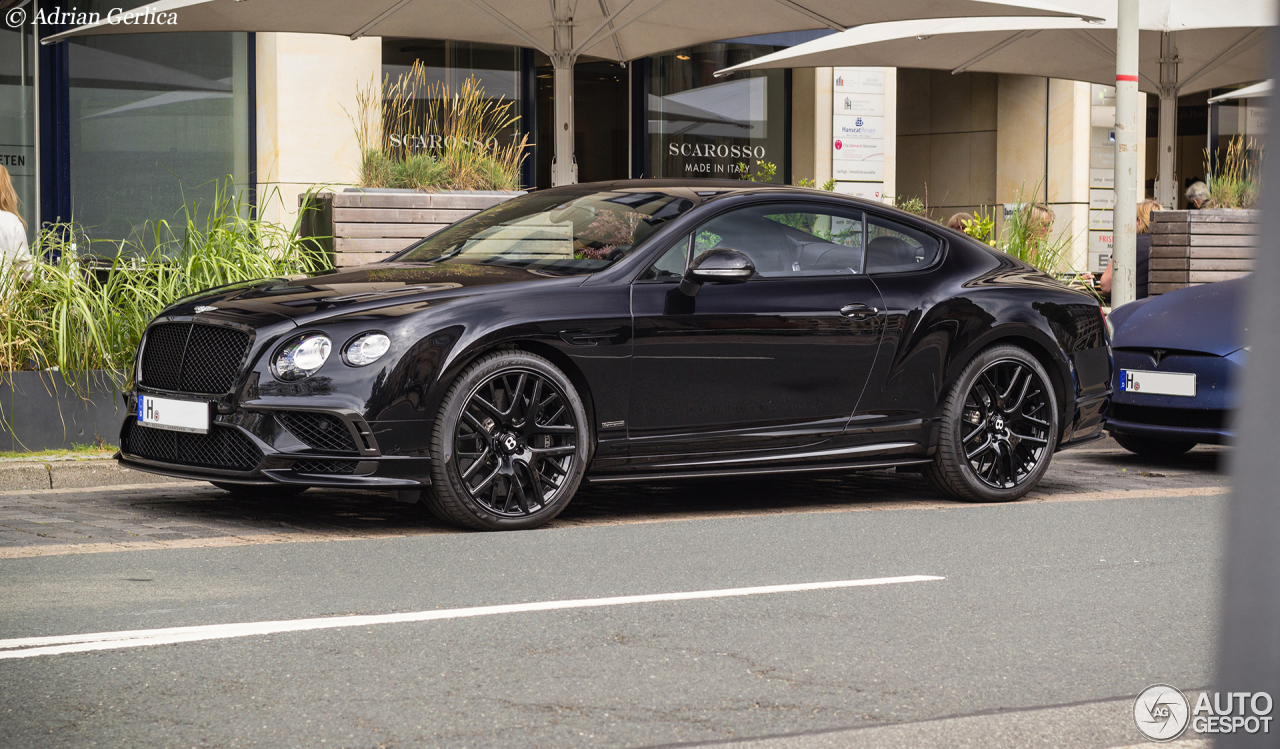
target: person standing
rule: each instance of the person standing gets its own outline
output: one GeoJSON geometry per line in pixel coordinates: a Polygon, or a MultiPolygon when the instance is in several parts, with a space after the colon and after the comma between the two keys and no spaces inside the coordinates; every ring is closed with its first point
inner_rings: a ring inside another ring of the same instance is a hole
{"type": "Polygon", "coordinates": [[[1210,196],[1209,187],[1202,181],[1196,181],[1187,188],[1185,194],[1188,210],[1198,210],[1203,208],[1210,196]]]}
{"type": "MultiPolygon", "coordinates": [[[[1161,204],[1149,198],[1138,205],[1136,226],[1137,236],[1136,248],[1137,252],[1135,273],[1136,289],[1135,299],[1142,299],[1148,296],[1149,289],[1151,236],[1150,231],[1151,211],[1164,209],[1161,204]]],[[[1111,295],[1114,259],[1108,265],[1100,280],[1099,286],[1104,294],[1111,295]]]]}
{"type": "Polygon", "coordinates": [[[20,214],[20,202],[8,171],[4,166],[0,164],[0,266],[12,266],[22,273],[25,279],[30,280],[31,276],[32,256],[28,248],[26,223],[20,214]]]}

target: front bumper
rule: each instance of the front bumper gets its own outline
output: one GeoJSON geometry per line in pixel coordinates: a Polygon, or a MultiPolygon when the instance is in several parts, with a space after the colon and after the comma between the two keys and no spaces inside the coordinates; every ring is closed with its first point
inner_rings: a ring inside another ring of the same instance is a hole
{"type": "Polygon", "coordinates": [[[137,470],[185,479],[257,485],[278,484],[317,487],[378,489],[419,489],[430,484],[431,459],[425,456],[390,456],[381,454],[366,423],[355,413],[339,410],[242,411],[215,415],[207,435],[168,431],[139,425],[133,414],[125,419],[120,436],[119,465],[137,470]],[[316,435],[296,427],[290,432],[281,414],[300,414],[333,426],[334,435],[316,435]]]}
{"type": "Polygon", "coordinates": [[[1235,403],[1235,385],[1242,370],[1243,360],[1234,354],[1228,357],[1180,352],[1161,357],[1158,363],[1152,354],[1144,350],[1115,350],[1114,392],[1105,427],[1109,433],[1134,435],[1156,440],[1210,444],[1227,444],[1234,438],[1231,421],[1235,403]],[[1198,391],[1195,397],[1157,395],[1121,390],[1119,380],[1122,370],[1138,370],[1196,374],[1198,391]]]}

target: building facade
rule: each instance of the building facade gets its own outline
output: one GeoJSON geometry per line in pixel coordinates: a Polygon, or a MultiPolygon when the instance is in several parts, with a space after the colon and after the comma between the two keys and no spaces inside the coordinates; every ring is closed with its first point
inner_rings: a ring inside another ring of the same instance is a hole
{"type": "MultiPolygon", "coordinates": [[[[456,87],[471,76],[481,81],[487,97],[513,103],[521,118],[505,137],[527,137],[532,146],[521,179],[527,187],[550,184],[552,75],[550,61],[535,50],[436,40],[260,33],[212,33],[90,37],[41,48],[36,36],[61,30],[28,25],[0,31],[0,161],[14,178],[28,223],[75,222],[95,252],[109,253],[112,242],[151,231],[159,220],[178,227],[227,189],[245,194],[264,218],[292,222],[300,194],[312,189],[343,189],[358,183],[361,157],[354,130],[361,95],[421,63],[429,80],[456,87]]],[[[1019,202],[1045,202],[1054,212],[1057,232],[1071,235],[1070,268],[1099,272],[1109,258],[1114,93],[1105,86],[1024,76],[899,69],[828,68],[764,71],[714,78],[714,71],[820,36],[819,32],[721,41],[626,63],[580,60],[575,73],[575,147],[580,181],[641,177],[734,178],[772,164],[776,183],[834,182],[837,191],[888,202],[917,198],[937,220],[956,212],[990,211],[999,219],[1019,202]]],[[[1179,142],[1188,177],[1199,170],[1210,125],[1196,127],[1191,114],[1179,142]]],[[[1214,138],[1260,125],[1243,109],[1215,113],[1214,138]]]]}

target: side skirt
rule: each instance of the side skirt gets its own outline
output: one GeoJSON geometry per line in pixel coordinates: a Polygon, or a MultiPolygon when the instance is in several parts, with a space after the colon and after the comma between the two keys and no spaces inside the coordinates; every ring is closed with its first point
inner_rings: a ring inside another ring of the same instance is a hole
{"type": "Polygon", "coordinates": [[[890,459],[874,462],[858,462],[835,464],[821,464],[790,466],[773,466],[741,467],[637,474],[615,475],[587,475],[584,479],[587,483],[596,484],[702,478],[708,478],[822,472],[867,470],[924,464],[932,462],[931,458],[904,458],[900,459],[890,459]]]}

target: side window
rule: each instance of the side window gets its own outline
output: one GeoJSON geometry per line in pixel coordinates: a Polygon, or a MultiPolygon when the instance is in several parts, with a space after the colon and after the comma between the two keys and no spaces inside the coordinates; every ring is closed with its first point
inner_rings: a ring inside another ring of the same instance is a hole
{"type": "Polygon", "coordinates": [[[677,243],[666,252],[639,277],[639,281],[668,281],[681,279],[688,265],[688,254],[689,242],[685,240],[677,243]]]}
{"type": "Polygon", "coordinates": [[[925,232],[872,215],[868,217],[866,257],[866,270],[867,274],[907,272],[926,268],[934,262],[940,249],[940,242],[925,232]]]}
{"type": "Polygon", "coordinates": [[[716,217],[699,228],[693,235],[693,257],[709,249],[728,248],[742,252],[750,257],[760,277],[792,277],[806,275],[856,274],[862,272],[864,233],[863,214],[858,211],[813,204],[794,203],[749,206],[716,217]]]}

